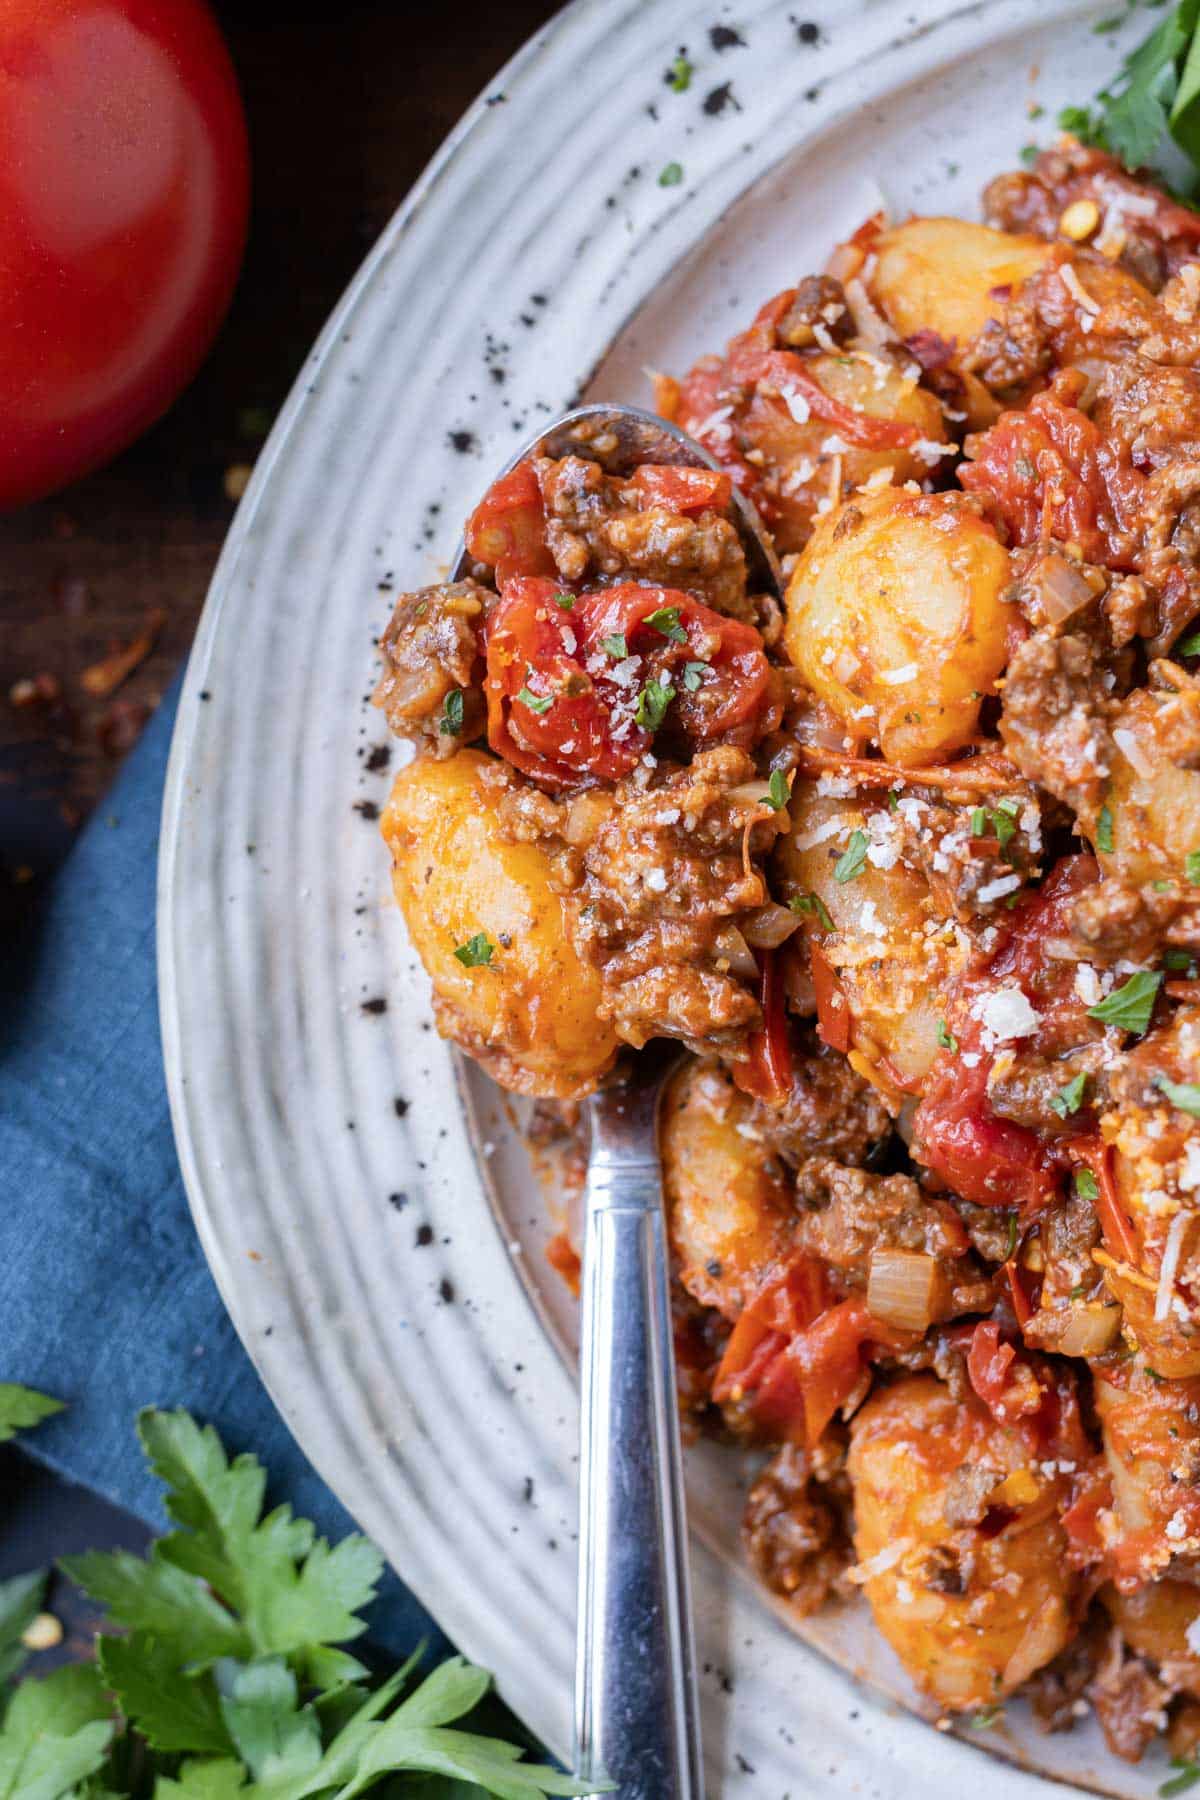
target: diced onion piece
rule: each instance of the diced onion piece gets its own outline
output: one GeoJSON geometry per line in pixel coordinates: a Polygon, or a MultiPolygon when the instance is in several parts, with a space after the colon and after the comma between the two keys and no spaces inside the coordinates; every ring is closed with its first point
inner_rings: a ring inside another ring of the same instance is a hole
{"type": "Polygon", "coordinates": [[[788,908],[771,901],[742,917],[741,931],[746,942],[755,948],[770,949],[776,948],[787,940],[801,925],[801,918],[788,908]]]}
{"type": "Polygon", "coordinates": [[[1093,589],[1082,572],[1063,557],[1052,554],[1043,559],[1037,571],[1036,582],[1043,617],[1048,624],[1059,624],[1087,606],[1093,598],[1093,589]]]}
{"type": "Polygon", "coordinates": [[[1031,1618],[1002,1673],[1002,1689],[1007,1693],[1021,1686],[1030,1676],[1054,1657],[1064,1642],[1064,1604],[1060,1596],[1052,1595],[1047,1597],[1031,1618]]]}
{"type": "Polygon", "coordinates": [[[1108,1349],[1119,1332],[1122,1315],[1121,1306],[1094,1304],[1073,1306],[1068,1320],[1058,1337],[1056,1347],[1061,1354],[1076,1357],[1092,1357],[1100,1355],[1108,1349]]]}
{"type": "Polygon", "coordinates": [[[872,1316],[884,1323],[919,1332],[925,1331],[939,1315],[945,1300],[945,1283],[937,1258],[927,1253],[906,1251],[889,1247],[877,1247],[871,1252],[866,1305],[872,1316]]]}
{"type": "Polygon", "coordinates": [[[717,954],[726,960],[732,973],[751,982],[757,981],[759,973],[757,962],[740,930],[733,926],[726,926],[716,936],[713,943],[717,954]]]}

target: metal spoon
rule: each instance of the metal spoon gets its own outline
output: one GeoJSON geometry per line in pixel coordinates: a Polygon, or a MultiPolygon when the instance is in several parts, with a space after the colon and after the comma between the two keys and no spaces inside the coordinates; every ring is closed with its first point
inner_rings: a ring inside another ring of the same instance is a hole
{"type": "MultiPolygon", "coordinates": [[[[657,1121],[664,1082],[680,1052],[661,1041],[637,1055],[626,1053],[609,1081],[585,1103],[591,1151],[586,1183],[581,1335],[580,1535],[575,1716],[575,1772],[582,1780],[614,1783],[617,1800],[704,1800],[684,1493],[657,1121]]],[[[632,408],[591,404],[570,412],[520,450],[503,472],[532,455],[584,457],[623,477],[644,463],[721,467],[686,433],[651,414],[632,408]]],[[[776,555],[755,510],[736,488],[727,514],[742,541],[751,589],[780,597],[782,582],[776,555]]],[[[475,567],[463,544],[452,577],[463,580],[475,567]]]]}

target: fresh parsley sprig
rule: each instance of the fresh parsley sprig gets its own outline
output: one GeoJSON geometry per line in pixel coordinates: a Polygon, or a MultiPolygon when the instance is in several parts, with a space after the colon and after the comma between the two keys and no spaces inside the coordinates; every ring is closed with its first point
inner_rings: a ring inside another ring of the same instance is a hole
{"type": "Polygon", "coordinates": [[[1157,166],[1165,138],[1170,137],[1195,164],[1200,162],[1200,0],[1181,0],[1135,50],[1125,57],[1114,80],[1098,94],[1091,108],[1070,107],[1060,114],[1059,124],[1085,141],[1111,151],[1131,169],[1157,166]]]}
{"type": "MultiPolygon", "coordinates": [[[[95,1663],[73,1665],[0,1696],[0,1796],[63,1800],[350,1800],[387,1779],[390,1792],[432,1800],[461,1800],[464,1790],[523,1800],[596,1791],[551,1767],[527,1761],[523,1748],[470,1729],[467,1722],[491,1687],[488,1674],[456,1657],[419,1679],[420,1650],[379,1686],[364,1663],[341,1646],[360,1637],[383,1565],[377,1549],[357,1533],[331,1547],[285,1505],[264,1513],[265,1473],[254,1456],[228,1457],[214,1430],[198,1426],[185,1412],[147,1412],[139,1419],[139,1433],[150,1467],[167,1483],[167,1509],[175,1527],[141,1558],[122,1551],[67,1558],[62,1566],[128,1633],[100,1635],[95,1663]]],[[[0,1678],[10,1679],[23,1659],[20,1639],[42,1602],[42,1575],[0,1584],[0,1678]]]]}

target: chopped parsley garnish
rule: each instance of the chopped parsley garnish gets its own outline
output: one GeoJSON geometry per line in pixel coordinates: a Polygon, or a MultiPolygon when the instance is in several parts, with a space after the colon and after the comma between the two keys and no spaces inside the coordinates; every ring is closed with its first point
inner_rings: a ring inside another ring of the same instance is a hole
{"type": "Polygon", "coordinates": [[[1072,1301],[1083,1298],[1086,1291],[1084,1284],[1080,1283],[1073,1287],[1069,1293],[1069,1299],[1072,1301]]]}
{"type": "Polygon", "coordinates": [[[776,811],[782,810],[789,802],[790,792],[786,777],[781,770],[776,769],[771,772],[765,803],[776,811]]]}
{"type": "Polygon", "coordinates": [[[685,664],[682,673],[683,685],[687,691],[694,692],[699,688],[708,672],[709,665],[700,661],[693,661],[685,664]]]}
{"type": "Polygon", "coordinates": [[[974,837],[985,836],[990,826],[1002,848],[1010,842],[1016,831],[1015,816],[1020,811],[1020,802],[1006,799],[998,802],[995,808],[974,807],[971,814],[971,832],[974,837]]]}
{"type": "Polygon", "coordinates": [[[1090,1168],[1080,1168],[1075,1171],[1074,1186],[1077,1195],[1085,1199],[1096,1200],[1099,1196],[1099,1190],[1095,1175],[1090,1168]]]}
{"type": "Polygon", "coordinates": [[[1087,1074],[1082,1072],[1078,1074],[1055,1095],[1049,1100],[1050,1107],[1058,1116],[1064,1119],[1077,1111],[1083,1102],[1087,1081],[1087,1074]]]}
{"type": "Polygon", "coordinates": [[[555,593],[554,598],[555,605],[561,610],[570,611],[574,608],[576,597],[573,593],[567,590],[562,590],[555,593]]]}
{"type": "Polygon", "coordinates": [[[1174,1796],[1184,1793],[1200,1781],[1200,1760],[1176,1756],[1170,1759],[1170,1767],[1178,1772],[1160,1785],[1157,1791],[1162,1800],[1174,1800],[1174,1796]]]}
{"type": "Polygon", "coordinates": [[[547,712],[553,703],[553,696],[536,696],[526,685],[521,688],[515,698],[537,715],[541,715],[547,712]]]}
{"type": "Polygon", "coordinates": [[[1137,970],[1124,984],[1095,1005],[1088,1008],[1088,1016],[1136,1034],[1141,1034],[1146,1030],[1163,977],[1161,973],[1137,970]]]}
{"type": "Polygon", "coordinates": [[[690,86],[693,73],[693,66],[682,50],[674,60],[667,75],[667,83],[673,91],[678,93],[686,91],[690,86]]]}
{"type": "Polygon", "coordinates": [[[454,956],[465,968],[485,966],[491,963],[495,947],[484,932],[477,932],[468,940],[454,949],[454,956]]]}
{"type": "Polygon", "coordinates": [[[1200,885],[1200,850],[1194,850],[1187,853],[1185,864],[1186,875],[1189,883],[1193,885],[1200,885]]]}
{"type": "Polygon", "coordinates": [[[600,649],[614,660],[619,661],[625,660],[628,655],[626,639],[623,634],[613,634],[600,640],[600,649]]]}
{"type": "Polygon", "coordinates": [[[1176,948],[1169,948],[1164,953],[1163,960],[1168,970],[1192,972],[1195,960],[1188,950],[1176,948]]]}
{"type": "Polygon", "coordinates": [[[462,732],[464,720],[464,695],[461,689],[452,689],[445,697],[441,725],[441,729],[444,734],[457,736],[462,732]]]}
{"type": "Polygon", "coordinates": [[[1028,142],[1019,149],[1019,158],[1023,165],[1031,167],[1036,160],[1039,153],[1039,145],[1034,142],[1028,142]]]}
{"type": "Polygon", "coordinates": [[[949,1031],[945,1018],[939,1018],[937,1024],[937,1031],[936,1035],[938,1044],[952,1053],[956,1054],[958,1050],[958,1039],[949,1031]]]}
{"type": "Polygon", "coordinates": [[[1187,657],[1200,656],[1200,629],[1182,639],[1175,647],[1174,654],[1187,657]]]}
{"type": "Polygon", "coordinates": [[[636,724],[653,734],[658,730],[675,695],[675,688],[668,683],[664,684],[653,676],[640,692],[635,713],[636,724]]]}
{"type": "Polygon", "coordinates": [[[671,162],[664,167],[658,178],[658,185],[665,188],[676,186],[682,182],[684,172],[681,164],[677,162],[671,162]]]}
{"type": "Polygon", "coordinates": [[[680,612],[678,606],[662,607],[645,617],[644,623],[666,638],[677,643],[687,643],[686,633],[680,621],[680,612]]]}
{"type": "Polygon", "coordinates": [[[1155,1084],[1177,1108],[1195,1117],[1200,1117],[1200,1085],[1193,1083],[1177,1083],[1164,1076],[1159,1075],[1155,1084]]]}
{"type": "Polygon", "coordinates": [[[1018,1214],[1014,1211],[1009,1213],[1007,1222],[1006,1261],[1011,1260],[1016,1250],[1018,1241],[1018,1214]]]}
{"type": "Polygon", "coordinates": [[[791,911],[805,915],[815,915],[824,930],[831,931],[835,929],[833,920],[824,902],[817,894],[805,893],[790,899],[788,904],[791,911]]]}
{"type": "Polygon", "coordinates": [[[845,884],[859,876],[865,867],[868,844],[867,834],[859,828],[852,832],[846,849],[836,863],[834,870],[834,878],[840,884],[845,884]]]}
{"type": "Polygon", "coordinates": [[[898,811],[899,801],[899,795],[896,790],[889,790],[887,796],[889,812],[894,814],[898,811]]]}
{"type": "Polygon", "coordinates": [[[984,1730],[990,1729],[996,1725],[1004,1716],[1003,1708],[999,1706],[990,1706],[976,1713],[970,1721],[973,1728],[984,1730]]]}
{"type": "Polygon", "coordinates": [[[1112,854],[1114,849],[1113,824],[1113,816],[1109,806],[1103,805],[1098,816],[1095,841],[1097,849],[1101,852],[1107,854],[1112,854]]]}

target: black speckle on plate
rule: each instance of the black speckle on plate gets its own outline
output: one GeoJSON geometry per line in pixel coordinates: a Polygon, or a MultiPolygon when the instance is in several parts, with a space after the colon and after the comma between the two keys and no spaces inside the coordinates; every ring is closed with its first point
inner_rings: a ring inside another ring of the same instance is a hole
{"type": "Polygon", "coordinates": [[[363,800],[354,803],[353,809],[361,815],[364,820],[371,821],[378,820],[380,815],[377,803],[371,800],[363,800]]]}
{"type": "Polygon", "coordinates": [[[387,1196],[389,1205],[399,1212],[407,1206],[409,1198],[408,1193],[402,1190],[391,1193],[387,1196]]]}
{"type": "Polygon", "coordinates": [[[393,1103],[396,1115],[401,1118],[405,1117],[411,1104],[404,1097],[396,1096],[393,1103]]]}
{"type": "Polygon", "coordinates": [[[456,1293],[453,1283],[444,1276],[439,1283],[439,1295],[444,1304],[451,1304],[455,1301],[456,1293]]]}
{"type": "Polygon", "coordinates": [[[362,1012],[370,1016],[380,1016],[387,1011],[388,1003],[386,998],[381,995],[367,999],[360,1004],[362,1012]]]}
{"type": "Polygon", "coordinates": [[[415,1236],[415,1243],[417,1247],[427,1247],[433,1242],[434,1234],[432,1227],[426,1223],[418,1227],[415,1236]]]}
{"type": "Polygon", "coordinates": [[[745,40],[735,28],[727,25],[717,24],[709,28],[709,38],[712,48],[718,53],[734,47],[745,47],[745,40]]]}
{"type": "Polygon", "coordinates": [[[390,763],[391,753],[391,746],[384,743],[373,746],[365,761],[365,770],[370,773],[376,773],[387,769],[390,763]]]}
{"type": "Polygon", "coordinates": [[[479,448],[477,436],[473,431],[465,429],[455,429],[448,432],[448,440],[451,446],[457,453],[465,455],[475,453],[479,448]]]}
{"type": "Polygon", "coordinates": [[[795,27],[796,33],[800,43],[806,46],[816,46],[820,41],[821,34],[819,25],[815,22],[798,20],[793,17],[791,21],[795,27]]]}
{"type": "Polygon", "coordinates": [[[720,116],[730,107],[740,112],[742,109],[732,91],[732,84],[727,82],[720,85],[710,91],[703,101],[703,112],[710,116],[720,116]]]}

